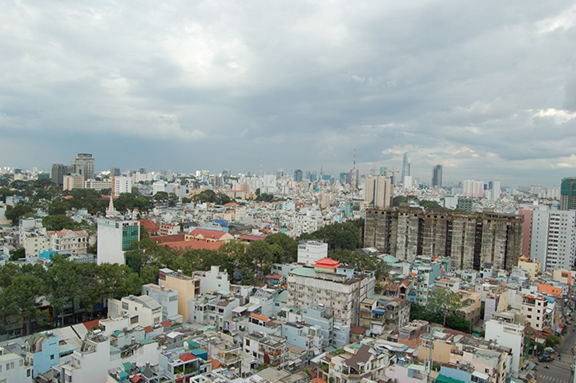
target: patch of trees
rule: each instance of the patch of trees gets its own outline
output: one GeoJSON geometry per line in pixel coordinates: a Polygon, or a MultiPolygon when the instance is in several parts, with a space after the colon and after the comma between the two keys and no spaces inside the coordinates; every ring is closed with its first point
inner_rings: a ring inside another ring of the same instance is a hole
{"type": "Polygon", "coordinates": [[[436,288],[429,293],[427,306],[421,306],[414,302],[411,303],[410,320],[418,319],[441,324],[445,326],[459,331],[470,332],[470,322],[464,319],[457,311],[462,305],[460,296],[452,291],[439,288],[436,288]]]}
{"type": "MultiPolygon", "coordinates": [[[[64,313],[67,309],[72,311],[72,322],[76,323],[85,316],[90,317],[93,313],[94,306],[100,304],[107,298],[120,298],[131,294],[140,295],[142,284],[151,282],[142,278],[137,274],[133,273],[128,266],[114,264],[76,263],[70,261],[59,255],[55,255],[50,265],[45,269],[41,264],[20,266],[14,263],[6,263],[0,270],[0,330],[5,330],[6,325],[15,317],[23,317],[26,334],[31,334],[33,321],[54,326],[62,325],[64,318],[64,313]],[[53,314],[51,318],[46,303],[53,307],[53,314]],[[51,319],[53,323],[47,323],[51,319]]],[[[157,269],[154,277],[157,278],[157,269]]]]}
{"type": "Polygon", "coordinates": [[[363,220],[360,222],[350,221],[343,223],[336,223],[327,225],[312,233],[304,233],[298,238],[301,240],[319,240],[328,243],[329,249],[331,251],[338,249],[354,250],[362,247],[362,243],[361,228],[363,228],[363,220]]]}
{"type": "Polygon", "coordinates": [[[223,193],[216,193],[211,190],[205,190],[193,196],[192,200],[195,202],[207,202],[212,203],[218,205],[223,205],[233,201],[230,197],[223,193]]]}

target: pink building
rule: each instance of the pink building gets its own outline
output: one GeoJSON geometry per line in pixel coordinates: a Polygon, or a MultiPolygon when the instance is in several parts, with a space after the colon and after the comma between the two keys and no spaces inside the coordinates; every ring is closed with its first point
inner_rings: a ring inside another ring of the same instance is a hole
{"type": "Polygon", "coordinates": [[[464,180],[463,183],[463,195],[469,197],[480,198],[484,197],[484,183],[483,181],[471,180],[464,180]]]}
{"type": "Polygon", "coordinates": [[[533,214],[533,210],[526,209],[520,208],[519,210],[519,214],[524,216],[523,233],[522,251],[522,255],[530,257],[531,253],[531,246],[532,228],[533,214]]]}

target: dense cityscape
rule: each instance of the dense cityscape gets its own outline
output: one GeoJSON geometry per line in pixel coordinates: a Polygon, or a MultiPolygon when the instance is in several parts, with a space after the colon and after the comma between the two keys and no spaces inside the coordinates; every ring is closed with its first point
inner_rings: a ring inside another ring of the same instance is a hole
{"type": "Polygon", "coordinates": [[[565,177],[557,187],[532,186],[514,190],[495,181],[465,180],[449,186],[443,184],[443,165],[433,166],[430,180],[413,179],[407,152],[400,172],[382,167],[362,173],[353,162],[349,171],[334,176],[315,171],[232,174],[226,169],[216,175],[204,170],[189,174],[170,171],[122,170],[118,166],[96,173],[96,156],[81,152],[69,165],[53,164],[50,172],[2,167],[0,182],[0,289],[0,378],[10,382],[276,382],[433,382],[534,382],[539,368],[557,358],[551,378],[566,382],[572,376],[570,358],[568,337],[575,338],[571,328],[573,282],[576,275],[576,178],[565,177]]]}

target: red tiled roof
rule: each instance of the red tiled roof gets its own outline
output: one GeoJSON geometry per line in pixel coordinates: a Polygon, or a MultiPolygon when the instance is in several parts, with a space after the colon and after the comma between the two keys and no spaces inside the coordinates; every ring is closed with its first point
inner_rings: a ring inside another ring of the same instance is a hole
{"type": "Polygon", "coordinates": [[[145,378],[143,378],[139,375],[135,375],[129,380],[133,383],[137,383],[146,381],[143,379],[145,378]]]}
{"type": "Polygon", "coordinates": [[[208,238],[219,239],[227,233],[223,231],[206,229],[196,228],[189,233],[189,235],[196,236],[201,235],[205,238],[208,238]]]}
{"type": "Polygon", "coordinates": [[[183,234],[173,234],[175,235],[170,235],[154,236],[150,237],[150,239],[159,244],[167,244],[167,243],[183,241],[185,240],[185,235],[183,234]]]}
{"type": "Polygon", "coordinates": [[[175,249],[188,249],[188,248],[192,249],[213,250],[218,250],[225,243],[218,241],[207,242],[203,241],[194,240],[190,241],[182,241],[167,243],[166,246],[175,249]]]}
{"type": "Polygon", "coordinates": [[[162,322],[161,321],[161,325],[164,327],[170,327],[172,325],[171,321],[167,320],[162,322]]]}
{"type": "Polygon", "coordinates": [[[350,333],[361,335],[362,334],[365,332],[365,329],[361,327],[353,326],[351,326],[350,329],[350,333]]]}
{"type": "Polygon", "coordinates": [[[266,278],[269,279],[280,279],[283,277],[280,275],[267,275],[266,278]]]}
{"type": "Polygon", "coordinates": [[[186,362],[192,360],[197,359],[196,357],[188,352],[185,353],[179,357],[179,359],[186,362]]]}
{"type": "Polygon", "coordinates": [[[153,330],[151,326],[146,326],[144,329],[146,334],[152,332],[153,330]]]}
{"type": "Polygon", "coordinates": [[[252,241],[265,240],[266,237],[265,236],[249,234],[245,234],[241,236],[237,239],[248,241],[252,241]]]}
{"type": "Polygon", "coordinates": [[[315,378],[311,380],[311,383],[325,383],[327,382],[320,378],[315,378]]]}
{"type": "Polygon", "coordinates": [[[156,223],[149,219],[141,219],[137,221],[139,221],[142,227],[143,227],[149,232],[155,232],[159,231],[159,227],[156,223]]]}
{"type": "Polygon", "coordinates": [[[313,267],[330,268],[334,268],[334,269],[340,266],[340,262],[328,258],[324,258],[316,262],[313,266],[313,267]]]}
{"type": "Polygon", "coordinates": [[[99,321],[98,319],[96,320],[85,322],[83,324],[86,328],[89,331],[93,328],[99,325],[99,321]]]}
{"type": "Polygon", "coordinates": [[[239,206],[239,204],[234,202],[230,202],[223,205],[225,207],[235,206],[239,206]]]}

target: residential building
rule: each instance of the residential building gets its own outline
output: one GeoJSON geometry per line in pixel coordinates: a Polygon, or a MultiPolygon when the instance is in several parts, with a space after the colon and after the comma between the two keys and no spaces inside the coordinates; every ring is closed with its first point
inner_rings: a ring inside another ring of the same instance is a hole
{"type": "Polygon", "coordinates": [[[436,211],[432,209],[426,210],[406,207],[385,209],[367,209],[364,234],[364,247],[373,247],[384,253],[392,255],[401,260],[413,261],[418,255],[448,257],[452,259],[452,266],[457,270],[479,270],[483,262],[492,263],[496,269],[510,270],[516,265],[521,254],[522,240],[523,216],[507,215],[487,212],[474,214],[451,211],[436,211]]]}
{"type": "Polygon", "coordinates": [[[391,205],[392,191],[391,178],[384,176],[377,176],[375,177],[367,178],[365,182],[364,195],[364,201],[375,208],[386,208],[391,205]]]}
{"type": "Polygon", "coordinates": [[[112,196],[116,197],[123,193],[131,193],[133,184],[131,177],[112,176],[112,183],[111,187],[112,191],[112,196]]]}
{"type": "Polygon", "coordinates": [[[53,164],[51,170],[51,181],[57,186],[62,186],[63,184],[63,177],[71,172],[71,168],[62,164],[53,164]]]}
{"type": "Polygon", "coordinates": [[[226,293],[230,292],[230,283],[228,277],[228,273],[225,271],[220,271],[220,266],[211,266],[211,271],[197,271],[193,272],[192,276],[200,281],[200,294],[206,294],[215,292],[226,293]]]}
{"type": "Polygon", "coordinates": [[[158,325],[162,320],[162,306],[152,297],[146,295],[142,295],[138,297],[132,296],[124,297],[120,300],[112,299],[108,300],[108,314],[109,318],[127,315],[131,317],[131,324],[137,324],[142,327],[158,325]]]}
{"type": "Polygon", "coordinates": [[[60,362],[59,343],[59,338],[51,332],[47,331],[43,333],[36,333],[26,340],[26,364],[32,367],[32,377],[35,378],[40,374],[42,374],[48,371],[60,362]]]}
{"type": "Polygon", "coordinates": [[[161,305],[162,309],[162,321],[171,319],[175,319],[178,314],[178,291],[162,286],[157,285],[153,284],[147,284],[142,286],[142,295],[146,295],[151,297],[155,300],[161,305]]]}
{"type": "Polygon", "coordinates": [[[282,337],[267,334],[253,333],[245,334],[243,340],[243,351],[248,354],[253,356],[260,367],[267,364],[273,367],[276,367],[286,362],[289,355],[287,341],[282,337]]]}
{"type": "Polygon", "coordinates": [[[73,230],[64,229],[57,232],[48,232],[50,239],[50,250],[53,250],[59,253],[68,253],[73,255],[86,254],[89,243],[87,232],[83,230],[71,231],[73,230]]]}
{"type": "Polygon", "coordinates": [[[576,210],[537,210],[533,211],[532,226],[531,251],[530,258],[540,263],[543,270],[564,269],[572,269],[576,260],[576,210]]]}
{"type": "Polygon", "coordinates": [[[298,248],[298,264],[310,266],[320,260],[328,256],[328,244],[326,243],[314,240],[303,240],[299,241],[298,248]]]}
{"type": "Polygon", "coordinates": [[[462,193],[464,196],[476,198],[484,198],[484,182],[475,180],[464,180],[462,184],[463,191],[462,193]]]}
{"type": "Polygon", "coordinates": [[[140,239],[140,229],[139,222],[134,220],[128,220],[108,218],[99,218],[97,222],[98,226],[97,237],[97,260],[98,264],[107,263],[112,263],[125,264],[124,253],[132,243],[140,239]]]}
{"type": "Polygon", "coordinates": [[[537,295],[527,294],[529,295],[524,295],[521,307],[521,311],[522,315],[526,318],[531,327],[537,330],[542,331],[545,327],[547,320],[547,312],[548,300],[541,295],[537,295]]]}
{"type": "MultiPolygon", "coordinates": [[[[349,334],[350,326],[358,326],[359,320],[359,311],[360,303],[369,295],[374,293],[375,278],[372,273],[367,272],[361,273],[330,259],[326,258],[314,263],[314,268],[302,267],[294,269],[288,276],[287,284],[288,290],[288,302],[286,306],[303,309],[310,307],[325,307],[335,318],[335,325],[342,329],[349,334]]],[[[343,339],[338,342],[344,341],[348,344],[348,339],[343,339]]]]}
{"type": "Polygon", "coordinates": [[[73,174],[63,176],[63,190],[68,190],[68,191],[76,189],[83,189],[85,185],[84,181],[85,181],[83,176],[79,174],[75,173],[71,173],[73,174]]]}
{"type": "Polygon", "coordinates": [[[485,340],[494,341],[496,344],[511,348],[512,352],[512,361],[511,368],[514,373],[517,373],[522,366],[524,353],[525,323],[515,323],[514,317],[514,313],[504,313],[503,311],[502,315],[497,315],[496,317],[485,322],[485,340]]]}
{"type": "Polygon", "coordinates": [[[24,364],[24,358],[21,354],[19,345],[8,345],[6,346],[0,346],[0,382],[5,383],[11,383],[32,382],[31,372],[32,370],[24,364]],[[15,346],[12,351],[11,346],[15,346]]]}
{"type": "Polygon", "coordinates": [[[169,269],[159,269],[159,278],[158,285],[169,288],[178,292],[178,314],[182,315],[184,323],[189,321],[189,311],[188,304],[189,300],[194,299],[196,295],[200,295],[200,279],[193,277],[184,275],[179,272],[175,272],[169,269]]]}

